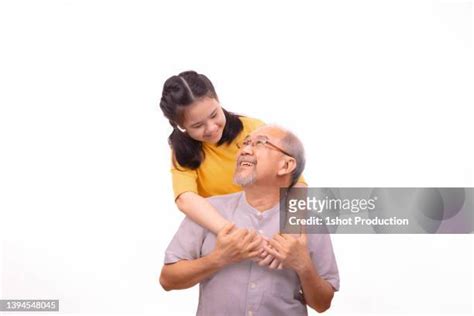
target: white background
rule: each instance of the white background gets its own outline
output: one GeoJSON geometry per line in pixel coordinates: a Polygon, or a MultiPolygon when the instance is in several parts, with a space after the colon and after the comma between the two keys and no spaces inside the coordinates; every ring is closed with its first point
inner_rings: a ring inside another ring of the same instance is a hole
{"type": "MultiPolygon", "coordinates": [[[[171,129],[158,107],[163,82],[170,76],[191,68],[207,75],[214,83],[222,103],[228,110],[282,125],[296,132],[306,145],[308,165],[305,174],[310,186],[473,186],[473,92],[472,1],[242,1],[231,3],[220,1],[12,1],[0,1],[0,299],[58,298],[62,313],[109,314],[192,315],[197,307],[197,288],[166,293],[157,283],[165,249],[183,216],[173,205],[167,137],[171,129]]],[[[473,288],[473,235],[338,235],[332,237],[341,275],[341,289],[327,315],[381,314],[472,314],[473,288]]]]}

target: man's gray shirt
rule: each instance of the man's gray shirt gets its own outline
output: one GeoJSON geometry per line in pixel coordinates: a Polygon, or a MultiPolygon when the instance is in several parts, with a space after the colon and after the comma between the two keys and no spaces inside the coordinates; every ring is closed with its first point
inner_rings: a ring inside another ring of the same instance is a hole
{"type": "MultiPolygon", "coordinates": [[[[290,269],[275,270],[260,266],[252,260],[247,260],[224,267],[211,276],[200,283],[199,303],[197,315],[270,315],[307,315],[307,309],[303,299],[300,282],[296,272],[290,269]]],[[[279,204],[263,213],[248,205],[243,191],[236,193],[212,197],[207,199],[223,216],[240,228],[252,228],[261,234],[270,238],[279,231],[279,204]]],[[[166,251],[165,258],[165,264],[169,264],[184,260],[193,260],[207,255],[215,249],[216,236],[187,217],[182,222],[166,251]]],[[[312,261],[316,270],[322,278],[329,282],[336,291],[339,289],[339,274],[329,234],[308,234],[308,247],[312,261]]]]}

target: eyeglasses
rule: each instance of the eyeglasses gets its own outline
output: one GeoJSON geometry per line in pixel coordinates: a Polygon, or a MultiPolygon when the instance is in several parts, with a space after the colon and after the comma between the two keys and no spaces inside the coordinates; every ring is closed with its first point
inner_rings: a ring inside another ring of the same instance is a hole
{"type": "Polygon", "coordinates": [[[266,146],[267,145],[294,159],[294,156],[272,143],[265,137],[259,137],[254,140],[253,140],[249,137],[248,137],[242,141],[237,143],[237,147],[240,149],[247,146],[251,145],[253,149],[254,147],[258,148],[262,148],[266,146]]]}

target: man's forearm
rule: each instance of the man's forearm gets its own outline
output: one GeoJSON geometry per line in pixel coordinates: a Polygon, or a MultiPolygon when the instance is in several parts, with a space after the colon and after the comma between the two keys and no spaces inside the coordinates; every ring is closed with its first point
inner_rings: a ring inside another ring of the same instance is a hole
{"type": "Polygon", "coordinates": [[[160,283],[165,290],[184,289],[189,288],[193,286],[217,271],[223,266],[217,259],[215,254],[212,253],[207,256],[192,260],[182,260],[172,264],[164,265],[160,277],[160,283]]]}
{"type": "Polygon", "coordinates": [[[316,271],[310,259],[308,257],[309,261],[300,271],[297,271],[302,287],[303,293],[305,299],[307,304],[318,312],[323,312],[329,308],[331,304],[332,299],[334,295],[334,291],[332,287],[326,280],[322,279],[316,271]]]}

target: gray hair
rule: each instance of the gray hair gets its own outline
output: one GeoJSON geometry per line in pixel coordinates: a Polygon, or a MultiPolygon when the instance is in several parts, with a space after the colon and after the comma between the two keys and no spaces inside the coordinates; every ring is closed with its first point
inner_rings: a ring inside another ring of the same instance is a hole
{"type": "Polygon", "coordinates": [[[282,148],[292,156],[296,159],[296,167],[291,175],[291,182],[290,187],[297,183],[305,167],[305,153],[303,144],[300,140],[295,134],[288,130],[277,125],[269,125],[283,131],[287,135],[280,140],[282,148]]]}

